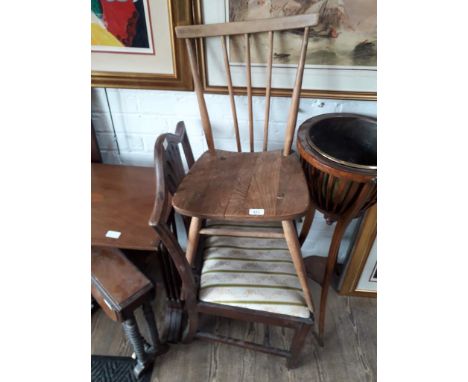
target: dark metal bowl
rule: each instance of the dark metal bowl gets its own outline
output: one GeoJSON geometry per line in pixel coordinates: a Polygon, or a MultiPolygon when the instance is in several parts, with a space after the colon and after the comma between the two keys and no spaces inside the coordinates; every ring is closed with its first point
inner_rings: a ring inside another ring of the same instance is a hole
{"type": "Polygon", "coordinates": [[[304,122],[299,129],[307,129],[305,137],[308,144],[320,154],[334,162],[347,166],[355,168],[373,170],[377,170],[377,123],[375,118],[354,114],[344,113],[336,114],[324,115],[312,118],[304,122]]]}
{"type": "Polygon", "coordinates": [[[361,215],[377,201],[377,123],[375,118],[349,113],[331,113],[312,117],[300,125],[297,135],[297,146],[304,172],[308,183],[311,201],[316,208],[323,213],[329,222],[337,220],[350,213],[355,217],[361,215]]]}

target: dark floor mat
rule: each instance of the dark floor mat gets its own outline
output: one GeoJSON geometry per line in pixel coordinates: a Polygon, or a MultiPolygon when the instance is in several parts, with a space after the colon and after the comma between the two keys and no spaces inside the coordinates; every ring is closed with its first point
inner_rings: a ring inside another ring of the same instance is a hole
{"type": "Polygon", "coordinates": [[[91,357],[91,382],[150,382],[151,373],[150,369],[142,375],[137,381],[133,374],[133,368],[135,364],[135,360],[129,357],[105,356],[93,355],[91,357]]]}

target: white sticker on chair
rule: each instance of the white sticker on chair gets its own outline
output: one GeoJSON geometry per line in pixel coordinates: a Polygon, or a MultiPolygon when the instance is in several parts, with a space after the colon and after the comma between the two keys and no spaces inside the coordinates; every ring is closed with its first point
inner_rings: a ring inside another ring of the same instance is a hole
{"type": "Polygon", "coordinates": [[[109,238],[117,239],[121,236],[121,232],[109,230],[109,232],[108,230],[105,236],[109,238]]]}
{"type": "Polygon", "coordinates": [[[249,209],[249,215],[260,215],[258,216],[264,215],[264,209],[249,209]]]}
{"type": "Polygon", "coordinates": [[[105,304],[109,307],[109,309],[113,310],[113,309],[109,302],[105,299],[102,300],[106,303],[105,304]]]}

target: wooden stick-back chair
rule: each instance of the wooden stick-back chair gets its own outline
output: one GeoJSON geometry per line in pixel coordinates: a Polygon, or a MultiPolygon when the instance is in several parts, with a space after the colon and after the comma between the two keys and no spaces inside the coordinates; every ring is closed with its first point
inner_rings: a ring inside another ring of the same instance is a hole
{"type": "Polygon", "coordinates": [[[176,27],[176,36],[185,40],[203,127],[209,150],[200,157],[180,184],[173,198],[174,209],[180,214],[191,217],[188,239],[187,256],[189,263],[193,263],[200,235],[246,236],[245,229],[213,228],[204,227],[206,220],[244,222],[277,222],[282,232],[272,232],[252,229],[248,236],[262,238],[285,238],[310,311],[313,312],[313,303],[307,280],[294,220],[305,215],[309,205],[308,189],[299,161],[290,153],[295,131],[310,27],[316,25],[318,20],[318,14],[303,15],[262,20],[218,24],[183,26],[176,27]],[[216,149],[200,76],[198,71],[194,45],[195,39],[218,37],[221,41],[237,148],[237,152],[233,152],[216,149]],[[276,31],[303,29],[300,55],[287,123],[283,150],[272,151],[268,152],[268,133],[273,65],[273,36],[276,31]],[[263,152],[254,152],[254,140],[250,46],[250,36],[254,34],[267,32],[269,45],[265,95],[266,99],[263,152]],[[226,36],[244,35],[245,47],[248,108],[249,132],[249,152],[242,152],[232,79],[226,44],[226,36]]]}
{"type": "Polygon", "coordinates": [[[202,268],[197,272],[195,267],[191,266],[175,235],[174,218],[174,210],[171,201],[175,190],[183,172],[183,163],[179,148],[181,143],[190,168],[194,160],[183,122],[179,122],[175,134],[162,134],[155,143],[156,199],[149,223],[155,229],[163,244],[163,248],[173,261],[181,280],[181,293],[187,318],[187,323],[183,336],[183,342],[189,342],[194,338],[216,341],[285,357],[289,368],[296,367],[299,353],[303,346],[307,334],[314,324],[313,314],[308,309],[286,245],[281,235],[272,237],[268,234],[259,240],[264,242],[258,245],[265,256],[261,258],[245,246],[249,239],[249,227],[243,231],[247,237],[238,237],[222,236],[223,232],[218,232],[201,243],[199,249],[204,259],[202,268]],[[290,350],[286,350],[205,332],[199,330],[199,318],[201,314],[224,317],[232,319],[257,322],[294,329],[290,350]],[[230,292],[248,291],[235,300],[225,301],[230,292]],[[240,274],[237,270],[230,271],[223,268],[226,264],[233,266],[240,266],[248,275],[240,274]],[[270,296],[263,301],[256,301],[266,290],[270,296]],[[274,267],[275,272],[263,272],[268,267],[274,267]],[[245,301],[238,301],[242,297],[245,301]]]}

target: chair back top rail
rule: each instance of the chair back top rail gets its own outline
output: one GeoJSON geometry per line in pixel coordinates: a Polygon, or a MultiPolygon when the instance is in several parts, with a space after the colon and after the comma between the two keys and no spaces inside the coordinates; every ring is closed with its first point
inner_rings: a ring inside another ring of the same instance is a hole
{"type": "Polygon", "coordinates": [[[306,14],[302,15],[245,21],[197,25],[183,26],[177,26],[175,29],[177,38],[193,38],[210,37],[228,35],[232,35],[256,33],[287,30],[314,26],[318,24],[319,16],[318,12],[311,14],[306,14]]]}

